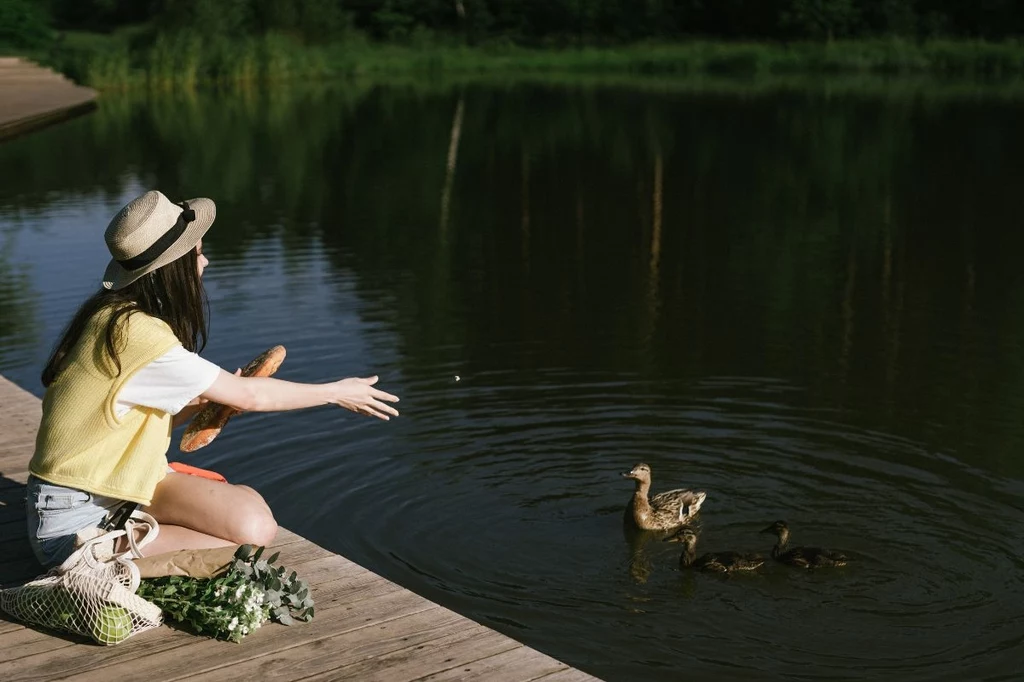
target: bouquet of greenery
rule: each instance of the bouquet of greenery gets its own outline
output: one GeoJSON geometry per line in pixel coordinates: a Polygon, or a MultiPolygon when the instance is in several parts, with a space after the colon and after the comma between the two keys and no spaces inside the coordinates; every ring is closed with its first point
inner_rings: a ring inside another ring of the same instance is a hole
{"type": "Polygon", "coordinates": [[[215,638],[238,642],[269,620],[291,626],[296,620],[307,622],[314,617],[314,604],[306,584],[283,566],[275,566],[279,552],[265,560],[261,558],[265,548],[242,545],[236,552],[229,568],[224,574],[214,578],[197,578],[173,576],[142,580],[136,594],[156,605],[170,618],[189,627],[198,634],[206,634],[215,638]]]}

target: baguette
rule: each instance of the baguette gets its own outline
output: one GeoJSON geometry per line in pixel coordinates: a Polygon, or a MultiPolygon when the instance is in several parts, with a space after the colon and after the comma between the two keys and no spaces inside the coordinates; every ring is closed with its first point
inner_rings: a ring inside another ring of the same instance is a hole
{"type": "MultiPolygon", "coordinates": [[[[219,434],[229,419],[241,411],[218,403],[209,402],[194,416],[183,433],[179,447],[182,452],[193,452],[209,444],[219,434]]],[[[285,358],[286,352],[284,346],[278,345],[269,349],[255,358],[241,370],[241,377],[268,377],[275,373],[285,358]]]]}

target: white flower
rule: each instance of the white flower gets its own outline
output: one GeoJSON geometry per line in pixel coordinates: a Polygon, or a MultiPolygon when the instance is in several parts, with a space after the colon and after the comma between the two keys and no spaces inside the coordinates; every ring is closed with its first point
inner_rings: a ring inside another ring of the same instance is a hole
{"type": "Polygon", "coordinates": [[[228,631],[233,631],[238,624],[238,618],[234,617],[229,623],[227,627],[228,631]]]}

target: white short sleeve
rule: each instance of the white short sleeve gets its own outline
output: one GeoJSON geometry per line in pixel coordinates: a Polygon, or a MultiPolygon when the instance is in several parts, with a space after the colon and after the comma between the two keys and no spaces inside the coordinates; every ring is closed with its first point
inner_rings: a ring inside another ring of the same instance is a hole
{"type": "Polygon", "coordinates": [[[115,414],[119,418],[138,405],[159,410],[176,415],[183,407],[210,387],[221,371],[219,366],[202,358],[197,354],[186,350],[179,344],[137,371],[120,390],[115,405],[115,414]]]}

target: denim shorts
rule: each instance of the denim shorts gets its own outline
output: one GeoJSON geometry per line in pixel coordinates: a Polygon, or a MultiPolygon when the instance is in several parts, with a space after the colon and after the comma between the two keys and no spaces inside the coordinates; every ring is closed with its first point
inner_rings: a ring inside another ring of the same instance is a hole
{"type": "Polygon", "coordinates": [[[30,475],[27,486],[26,509],[29,541],[35,556],[44,567],[49,568],[63,562],[73,551],[77,532],[87,528],[99,526],[109,514],[123,504],[124,500],[94,494],[72,488],[51,484],[30,475]]]}

